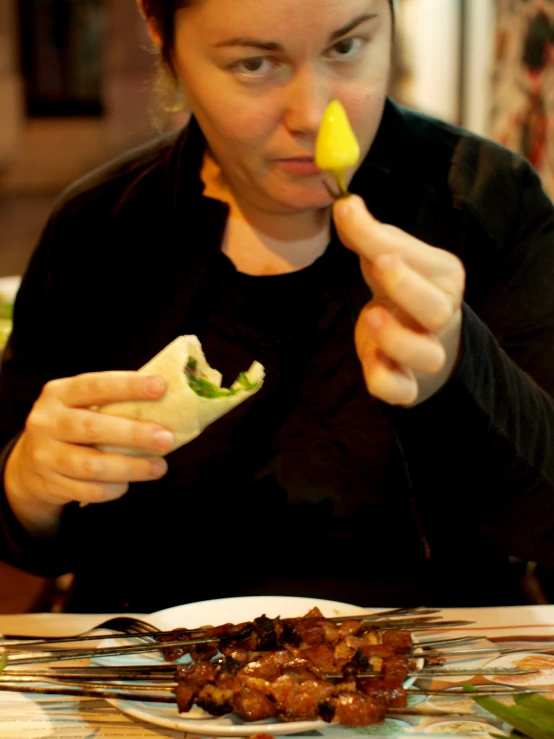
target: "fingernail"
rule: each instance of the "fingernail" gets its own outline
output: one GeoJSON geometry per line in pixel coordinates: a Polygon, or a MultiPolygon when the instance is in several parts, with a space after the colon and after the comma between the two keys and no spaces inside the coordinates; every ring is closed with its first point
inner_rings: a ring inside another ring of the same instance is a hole
{"type": "Polygon", "coordinates": [[[152,477],[160,477],[166,473],[167,469],[167,463],[163,460],[155,460],[151,463],[152,477]]]}
{"type": "Polygon", "coordinates": [[[158,376],[153,376],[148,378],[147,383],[147,390],[152,394],[158,395],[166,390],[166,384],[163,378],[158,376]]]}
{"type": "Polygon", "coordinates": [[[360,213],[365,210],[365,206],[361,198],[356,195],[352,195],[339,199],[335,204],[334,208],[335,215],[341,219],[345,219],[354,214],[360,213]]]}
{"type": "Polygon", "coordinates": [[[335,218],[342,220],[346,219],[351,212],[350,207],[350,202],[351,198],[340,198],[334,205],[333,209],[335,218]]]}
{"type": "Polygon", "coordinates": [[[154,432],[153,437],[156,450],[157,449],[164,450],[164,451],[169,449],[173,446],[174,440],[173,434],[169,431],[165,429],[159,429],[154,432]]]}

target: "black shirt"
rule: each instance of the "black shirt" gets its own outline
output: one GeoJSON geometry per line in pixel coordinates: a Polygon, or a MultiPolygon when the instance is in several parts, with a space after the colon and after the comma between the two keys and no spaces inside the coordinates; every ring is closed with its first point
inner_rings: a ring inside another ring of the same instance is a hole
{"type": "Polygon", "coordinates": [[[233,542],[234,554],[250,562],[239,584],[235,578],[229,591],[263,592],[271,582],[271,592],[299,592],[301,580],[303,591],[321,598],[329,590],[328,581],[346,580],[341,591],[348,601],[367,602],[375,598],[375,581],[367,564],[377,559],[384,561],[387,578],[404,579],[424,563],[423,546],[419,546],[420,557],[412,558],[417,535],[407,492],[407,476],[394,432],[380,405],[367,394],[353,342],[353,324],[341,275],[353,257],[335,243],[310,266],[291,274],[261,277],[242,275],[222,253],[201,306],[197,332],[211,365],[219,368],[228,384],[256,358],[266,367],[266,381],[254,401],[213,427],[182,451],[183,469],[195,472],[193,488],[210,497],[215,511],[225,511],[225,524],[242,533],[233,542]],[[214,457],[214,450],[222,450],[222,458],[214,457]],[[220,485],[227,478],[230,486],[220,485]]]}
{"type": "Polygon", "coordinates": [[[18,565],[45,574],[76,572],[75,609],[147,611],[194,600],[259,592],[316,595],[366,605],[490,605],[522,602],[508,555],[554,564],[554,362],[554,309],[553,208],[528,164],[501,147],[437,121],[400,109],[389,101],[375,144],[352,184],[376,216],[460,257],[467,270],[462,359],[454,376],[437,395],[412,410],[395,409],[375,401],[367,393],[353,345],[353,323],[370,294],[362,278],[357,258],[333,239],[325,254],[311,266],[292,275],[259,278],[239,274],[219,250],[227,213],[224,205],[203,196],[199,173],[205,142],[196,124],[104,168],[66,192],[50,220],[17,296],[13,333],[5,353],[0,380],[0,440],[5,458],[43,384],[49,379],[95,370],[138,368],[180,333],[198,334],[210,363],[230,382],[256,358],[266,366],[267,378],[261,391],[168,457],[169,472],[162,481],[134,484],[122,499],[97,506],[68,506],[57,542],[36,542],[19,527],[2,497],[0,556],[18,565]]]}

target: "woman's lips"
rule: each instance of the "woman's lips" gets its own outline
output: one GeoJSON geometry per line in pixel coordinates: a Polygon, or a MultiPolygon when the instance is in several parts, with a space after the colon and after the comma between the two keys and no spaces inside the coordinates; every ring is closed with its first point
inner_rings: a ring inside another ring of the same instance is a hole
{"type": "Polygon", "coordinates": [[[290,174],[306,176],[321,174],[321,170],[317,167],[313,158],[307,157],[301,158],[280,159],[276,161],[279,166],[290,174]]]}

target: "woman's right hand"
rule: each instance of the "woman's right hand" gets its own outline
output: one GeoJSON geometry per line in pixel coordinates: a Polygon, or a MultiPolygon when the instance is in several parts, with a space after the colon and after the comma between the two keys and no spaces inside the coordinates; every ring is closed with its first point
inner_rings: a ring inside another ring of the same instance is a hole
{"type": "Polygon", "coordinates": [[[166,461],[154,454],[167,453],[173,447],[173,435],[166,428],[148,422],[132,420],[95,412],[92,408],[110,403],[131,400],[154,400],[162,397],[166,390],[163,378],[135,372],[112,371],[84,374],[73,377],[53,380],[46,384],[28,416],[24,431],[14,446],[6,465],[4,482],[7,498],[16,516],[30,533],[47,535],[55,532],[64,506],[69,502],[98,503],[116,499],[124,495],[130,482],[154,480],[162,477],[167,471],[166,461]],[[108,453],[94,449],[95,445],[137,447],[145,451],[143,456],[108,453]]]}

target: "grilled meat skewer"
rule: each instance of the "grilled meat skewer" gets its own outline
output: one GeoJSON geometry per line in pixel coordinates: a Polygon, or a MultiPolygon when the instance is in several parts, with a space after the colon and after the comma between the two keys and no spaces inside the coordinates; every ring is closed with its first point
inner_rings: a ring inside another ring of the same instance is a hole
{"type": "Polygon", "coordinates": [[[178,667],[175,693],[180,712],[188,712],[194,704],[216,717],[235,710],[246,720],[251,721],[278,717],[284,720],[312,720],[319,717],[328,722],[334,721],[346,726],[363,726],[381,722],[385,716],[388,705],[402,707],[406,706],[406,695],[400,679],[359,680],[351,679],[336,683],[327,680],[321,670],[307,659],[296,657],[285,651],[270,654],[257,661],[243,664],[231,657],[226,657],[218,663],[198,662],[178,667]]]}
{"type": "Polygon", "coordinates": [[[324,644],[336,646],[340,640],[358,635],[369,643],[389,645],[396,652],[408,653],[414,649],[410,634],[406,631],[394,630],[383,631],[377,627],[367,628],[363,621],[358,619],[345,619],[339,624],[324,618],[318,609],[314,609],[301,619],[269,619],[265,615],[245,624],[225,624],[215,628],[207,627],[204,633],[198,631],[190,632],[183,628],[165,634],[152,635],[153,641],[145,644],[88,650],[52,650],[45,653],[31,651],[8,656],[10,663],[27,664],[64,659],[139,653],[153,650],[159,647],[166,661],[174,661],[188,653],[193,660],[207,660],[220,653],[227,654],[230,650],[241,649],[251,652],[270,651],[287,647],[317,647],[324,644]]]}
{"type": "Polygon", "coordinates": [[[236,625],[227,624],[207,629],[202,635],[196,630],[193,634],[185,629],[177,629],[171,633],[157,638],[161,645],[170,641],[186,641],[190,633],[190,639],[196,643],[190,649],[185,645],[174,648],[170,647],[161,650],[166,660],[173,661],[188,653],[192,659],[209,659],[219,652],[226,654],[231,649],[243,649],[249,651],[270,651],[288,646],[297,647],[303,645],[316,647],[322,644],[335,645],[343,638],[364,633],[374,634],[373,643],[381,642],[390,646],[397,652],[402,650],[407,654],[414,648],[409,632],[398,630],[382,632],[377,626],[367,627],[362,619],[349,618],[344,620],[339,624],[323,617],[319,609],[314,608],[302,618],[288,619],[272,619],[263,615],[251,622],[236,625]],[[219,639],[214,643],[198,644],[197,639],[219,639]]]}
{"type": "MultiPolygon", "coordinates": [[[[148,634],[156,633],[162,635],[173,633],[174,629],[167,631],[161,631],[141,620],[129,617],[118,617],[103,622],[81,634],[62,636],[49,636],[6,634],[0,635],[0,646],[7,647],[24,646],[24,647],[53,645],[62,643],[114,639],[119,639],[130,634],[138,638],[148,638],[148,634]],[[117,621],[132,622],[132,626],[138,622],[149,628],[141,632],[125,630],[125,625],[114,624],[117,621]],[[107,634],[91,633],[108,628],[113,633],[107,634]]],[[[376,622],[389,626],[395,624],[400,626],[402,622],[395,620],[401,616],[410,616],[419,620],[421,617],[440,613],[440,609],[431,609],[423,607],[416,607],[412,608],[402,608],[356,615],[356,619],[361,619],[366,623],[376,622]]],[[[339,623],[353,616],[334,616],[327,619],[339,623]]],[[[187,630],[191,632],[206,631],[207,626],[187,630]]],[[[440,620],[439,616],[428,620],[440,620]]]]}

